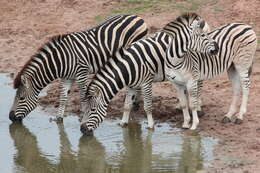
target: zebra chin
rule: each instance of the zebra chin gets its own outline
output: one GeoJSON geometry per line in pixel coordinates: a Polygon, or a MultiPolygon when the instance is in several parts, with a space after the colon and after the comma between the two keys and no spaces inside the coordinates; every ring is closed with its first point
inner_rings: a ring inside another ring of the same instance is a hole
{"type": "Polygon", "coordinates": [[[15,117],[17,116],[15,116],[15,112],[14,111],[10,111],[9,115],[9,119],[13,122],[20,122],[21,123],[23,118],[22,117],[22,116],[15,117]]]}
{"type": "Polygon", "coordinates": [[[83,135],[86,136],[93,136],[93,130],[88,129],[87,125],[86,124],[85,122],[83,125],[82,123],[80,129],[83,135]]]}

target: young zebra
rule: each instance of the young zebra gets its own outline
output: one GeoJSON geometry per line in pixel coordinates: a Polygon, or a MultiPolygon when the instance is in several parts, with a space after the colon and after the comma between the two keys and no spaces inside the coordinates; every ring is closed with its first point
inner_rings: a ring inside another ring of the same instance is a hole
{"type": "MultiPolygon", "coordinates": [[[[189,128],[190,114],[189,116],[188,105],[189,105],[192,111],[193,121],[191,129],[196,129],[199,122],[197,118],[198,100],[198,81],[203,80],[210,79],[226,71],[228,72],[229,79],[231,80],[233,89],[233,98],[228,112],[224,117],[223,122],[231,122],[230,118],[237,112],[237,108],[236,108],[240,93],[241,86],[242,88],[242,102],[238,116],[236,118],[235,123],[241,123],[243,119],[243,116],[246,112],[246,108],[248,99],[250,82],[249,79],[252,67],[253,59],[256,49],[257,42],[255,33],[252,29],[252,27],[241,23],[231,23],[215,29],[207,34],[208,36],[214,39],[218,43],[219,49],[219,54],[212,56],[205,54],[192,51],[188,51],[185,55],[172,53],[175,48],[174,45],[170,47],[167,53],[167,57],[165,63],[165,72],[168,79],[174,83],[179,93],[180,103],[183,110],[184,120],[183,128],[189,128]],[[188,96],[185,96],[184,91],[187,87],[188,92],[188,96]]],[[[172,42],[169,44],[175,44],[172,42]]]]}
{"type": "MultiPolygon", "coordinates": [[[[130,45],[127,49],[123,48],[119,50],[113,58],[109,59],[105,66],[98,71],[90,84],[86,93],[86,97],[85,114],[81,123],[81,132],[87,135],[92,135],[93,131],[106,116],[107,107],[110,101],[117,93],[121,88],[128,87],[128,93],[126,98],[124,111],[128,113],[124,114],[123,122],[127,122],[132,103],[135,98],[134,94],[136,89],[141,88],[144,99],[144,107],[148,120],[148,128],[153,128],[154,124],[152,116],[152,82],[161,81],[165,81],[164,66],[164,59],[166,55],[166,49],[168,48],[169,38],[164,32],[159,32],[151,36],[146,39],[140,40],[130,45]]],[[[205,25],[205,21],[201,17],[194,13],[188,13],[178,17],[175,21],[168,23],[165,28],[170,28],[173,24],[178,24],[178,31],[175,38],[176,42],[176,51],[181,52],[190,50],[199,51],[203,50],[203,53],[215,53],[216,49],[217,49],[215,41],[205,36],[200,36],[205,25]]]]}
{"type": "Polygon", "coordinates": [[[97,72],[99,68],[103,66],[109,57],[113,56],[118,48],[129,45],[129,44],[142,38],[147,35],[148,31],[147,27],[143,19],[135,15],[117,15],[107,19],[103,22],[87,30],[54,37],[54,38],[40,48],[36,54],[24,65],[23,69],[19,72],[14,81],[14,88],[17,90],[14,102],[9,114],[10,121],[20,121],[32,111],[37,106],[38,100],[38,95],[42,89],[54,80],[60,78],[62,79],[61,86],[60,106],[56,120],[62,120],[66,103],[68,91],[73,80],[75,79],[80,89],[81,101],[82,101],[85,95],[86,85],[88,79],[87,75],[97,72]]]}

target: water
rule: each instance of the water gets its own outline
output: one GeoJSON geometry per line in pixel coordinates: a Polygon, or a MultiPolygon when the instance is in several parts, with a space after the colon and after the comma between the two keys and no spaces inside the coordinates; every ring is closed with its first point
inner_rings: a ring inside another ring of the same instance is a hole
{"type": "Polygon", "coordinates": [[[15,94],[13,89],[7,84],[11,82],[7,74],[0,74],[0,173],[47,173],[51,172],[66,173],[126,173],[157,173],[161,172],[166,173],[194,173],[199,170],[208,165],[209,161],[213,159],[213,147],[217,140],[210,137],[205,137],[186,135],[179,130],[172,128],[166,123],[161,123],[162,127],[157,127],[154,133],[144,128],[148,126],[142,122],[136,122],[130,123],[128,128],[122,128],[117,125],[118,121],[113,120],[105,120],[95,132],[93,137],[82,136],[80,132],[78,119],[74,116],[68,116],[64,121],[64,125],[48,122],[48,114],[39,108],[32,112],[28,117],[24,119],[23,124],[12,124],[8,117],[9,111],[15,94]]]}

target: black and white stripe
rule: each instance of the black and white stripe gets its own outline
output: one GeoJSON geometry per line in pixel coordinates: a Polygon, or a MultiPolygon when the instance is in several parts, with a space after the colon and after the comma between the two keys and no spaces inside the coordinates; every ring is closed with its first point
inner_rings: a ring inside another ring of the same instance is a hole
{"type": "Polygon", "coordinates": [[[241,123],[243,119],[243,114],[246,113],[246,109],[249,91],[250,82],[249,78],[257,43],[256,35],[251,26],[240,23],[231,23],[215,29],[207,34],[218,43],[219,53],[215,55],[210,55],[192,51],[188,51],[185,56],[172,55],[170,51],[167,54],[165,71],[166,75],[171,81],[175,83],[180,94],[180,99],[184,115],[184,121],[183,128],[189,128],[190,114],[189,116],[188,105],[192,108],[193,121],[191,129],[196,129],[199,122],[197,117],[198,101],[200,90],[198,85],[198,81],[210,79],[226,71],[228,72],[229,79],[232,81],[233,91],[233,99],[229,111],[225,116],[223,120],[225,122],[230,122],[230,118],[237,112],[237,104],[240,93],[240,88],[242,88],[242,102],[239,113],[236,119],[236,123],[241,123]],[[187,88],[189,95],[189,99],[184,93],[184,89],[187,88]],[[191,102],[188,104],[188,100],[191,102]]]}
{"type": "Polygon", "coordinates": [[[61,96],[61,103],[58,116],[62,117],[64,112],[68,91],[73,80],[75,80],[79,86],[81,94],[81,98],[83,98],[85,91],[88,78],[87,75],[95,73],[98,69],[104,65],[108,58],[114,55],[118,48],[125,46],[146,36],[148,31],[147,27],[142,18],[135,15],[116,15],[107,19],[103,22],[87,30],[79,32],[75,32],[68,34],[55,37],[39,49],[37,53],[33,56],[19,73],[14,82],[14,87],[17,91],[14,103],[9,115],[11,120],[22,119],[37,106],[39,92],[46,86],[54,80],[60,78],[62,79],[61,96]]]}
{"type": "MultiPolygon", "coordinates": [[[[121,49],[114,57],[110,59],[102,69],[98,71],[88,88],[86,97],[85,114],[82,120],[81,131],[86,134],[91,134],[92,132],[106,116],[107,107],[110,101],[117,93],[121,88],[128,87],[128,92],[125,103],[124,117],[122,123],[128,122],[128,117],[134,100],[136,96],[136,89],[142,88],[141,89],[144,99],[144,108],[148,118],[148,127],[153,128],[154,124],[152,116],[152,83],[158,81],[165,81],[164,66],[164,60],[166,57],[166,50],[168,49],[170,37],[164,32],[159,32],[154,35],[142,40],[140,40],[134,43],[127,49],[121,49]]],[[[189,14],[189,13],[179,17],[172,22],[166,25],[167,29],[174,23],[178,23],[178,32],[173,31],[170,34],[174,32],[175,38],[173,39],[182,39],[182,41],[176,43],[176,48],[179,54],[189,50],[197,50],[196,45],[199,47],[208,47],[208,49],[204,49],[205,53],[211,52],[212,44],[214,49],[215,42],[212,40],[204,36],[200,38],[206,23],[197,15],[193,13],[189,14]],[[182,51],[178,49],[182,47],[182,51]],[[193,43],[194,40],[197,44],[193,43]]]]}

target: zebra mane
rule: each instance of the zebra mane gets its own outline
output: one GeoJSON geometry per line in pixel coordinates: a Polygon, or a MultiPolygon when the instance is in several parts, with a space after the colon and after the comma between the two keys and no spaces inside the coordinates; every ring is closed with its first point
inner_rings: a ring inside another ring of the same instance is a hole
{"type": "MultiPolygon", "coordinates": [[[[194,21],[195,20],[199,20],[202,18],[196,13],[192,12],[189,12],[185,13],[179,16],[174,20],[165,25],[162,30],[166,32],[167,33],[172,33],[174,28],[177,27],[177,28],[180,27],[180,23],[181,25],[185,24],[183,25],[188,25],[194,21]]],[[[205,24],[205,21],[203,20],[200,27],[203,28],[205,24]]]]}
{"type": "Polygon", "coordinates": [[[56,35],[49,38],[49,40],[39,47],[37,51],[36,51],[37,53],[31,56],[27,62],[26,62],[22,68],[17,74],[14,80],[13,84],[13,88],[16,89],[20,87],[22,85],[21,78],[22,75],[27,68],[35,57],[39,57],[39,54],[43,51],[44,51],[46,47],[50,47],[52,43],[53,44],[54,42],[54,44],[63,40],[68,34],[63,34],[61,35],[56,35]]]}

